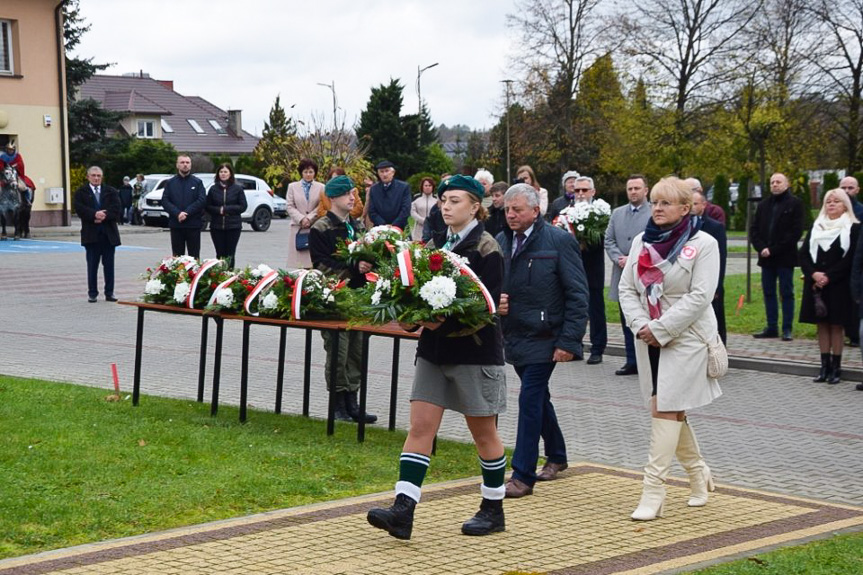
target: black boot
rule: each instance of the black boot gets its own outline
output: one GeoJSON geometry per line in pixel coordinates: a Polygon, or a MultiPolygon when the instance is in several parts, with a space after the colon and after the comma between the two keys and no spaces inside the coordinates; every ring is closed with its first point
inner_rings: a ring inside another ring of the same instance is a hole
{"type": "Polygon", "coordinates": [[[335,401],[334,412],[334,419],[338,421],[343,421],[352,422],[353,420],[347,410],[345,396],[348,392],[336,392],[334,400],[335,401]]]}
{"type": "Polygon", "coordinates": [[[370,510],[367,515],[367,519],[370,524],[386,531],[392,536],[399,539],[408,540],[411,538],[414,512],[416,504],[415,500],[404,494],[398,494],[392,506],[388,508],[375,508],[370,510]]]}
{"type": "Polygon", "coordinates": [[[821,367],[819,373],[820,374],[811,381],[815,382],[823,382],[827,381],[830,370],[830,363],[831,361],[829,353],[821,353],[821,367]]]}
{"type": "Polygon", "coordinates": [[[493,533],[505,531],[505,521],[503,509],[503,500],[492,500],[483,498],[480,509],[475,516],[462,525],[462,533],[466,535],[488,535],[493,533]]]}
{"type": "MultiPolygon", "coordinates": [[[[357,394],[359,392],[353,391],[344,392],[346,411],[353,421],[359,422],[360,415],[357,394]]],[[[378,420],[378,416],[365,412],[365,423],[374,423],[378,420]]]]}
{"type": "Polygon", "coordinates": [[[841,379],[841,363],[842,355],[831,355],[831,366],[830,372],[828,376],[828,384],[836,384],[840,383],[841,379]]]}

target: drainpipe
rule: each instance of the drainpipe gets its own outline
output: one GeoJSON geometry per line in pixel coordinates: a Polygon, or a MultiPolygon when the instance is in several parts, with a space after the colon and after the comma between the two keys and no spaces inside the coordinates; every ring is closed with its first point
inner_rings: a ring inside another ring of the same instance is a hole
{"type": "Polygon", "coordinates": [[[68,132],[67,103],[67,97],[65,89],[65,56],[63,30],[62,8],[68,0],[61,0],[55,9],[55,33],[57,44],[57,61],[58,89],[60,116],[60,131],[62,180],[64,192],[63,203],[62,226],[70,226],[69,201],[69,195],[71,191],[69,185],[67,158],[67,141],[66,136],[68,132]]]}

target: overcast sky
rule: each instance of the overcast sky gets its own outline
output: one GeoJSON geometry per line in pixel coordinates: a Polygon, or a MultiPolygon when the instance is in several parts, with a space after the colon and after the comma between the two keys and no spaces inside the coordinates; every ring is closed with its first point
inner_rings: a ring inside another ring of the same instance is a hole
{"type": "Polygon", "coordinates": [[[404,113],[416,113],[418,103],[415,85],[418,66],[439,65],[422,73],[421,91],[435,124],[465,124],[473,128],[491,128],[503,100],[503,79],[507,78],[507,62],[515,32],[506,27],[506,14],[515,10],[513,0],[133,0],[80,0],[81,14],[90,26],[74,55],[94,58],[94,63],[113,63],[105,73],[118,75],[142,70],[155,79],[173,80],[175,90],[183,95],[203,97],[223,109],[242,109],[244,129],[259,135],[277,94],[286,109],[293,105],[292,116],[307,123],[313,114],[324,115],[328,126],[332,121],[332,90],[316,84],[334,82],[338,105],[349,127],[354,125],[368,101],[371,89],[396,77],[404,86],[404,113]]]}

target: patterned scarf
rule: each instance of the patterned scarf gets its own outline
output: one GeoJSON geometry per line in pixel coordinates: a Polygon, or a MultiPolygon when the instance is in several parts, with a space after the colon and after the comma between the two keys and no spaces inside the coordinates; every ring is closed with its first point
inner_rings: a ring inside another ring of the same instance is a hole
{"type": "Polygon", "coordinates": [[[307,202],[310,200],[310,190],[312,183],[313,182],[302,179],[301,182],[305,198],[307,202]]]}
{"type": "Polygon", "coordinates": [[[649,220],[642,239],[643,245],[637,264],[637,273],[639,280],[645,287],[649,314],[652,320],[661,317],[660,299],[663,293],[663,283],[665,274],[675,262],[684,245],[701,227],[701,218],[694,218],[687,214],[672,229],[662,230],[654,223],[653,219],[649,220]]]}

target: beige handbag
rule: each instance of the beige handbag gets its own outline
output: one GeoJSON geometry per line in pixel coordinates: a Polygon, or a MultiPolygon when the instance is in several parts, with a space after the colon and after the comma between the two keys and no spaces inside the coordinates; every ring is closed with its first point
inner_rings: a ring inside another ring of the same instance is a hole
{"type": "Polygon", "coordinates": [[[707,345],[708,354],[707,371],[708,378],[718,379],[727,374],[729,367],[729,362],[727,350],[718,333],[716,333],[711,341],[709,341],[693,328],[693,332],[698,336],[701,341],[707,345]]]}

